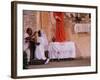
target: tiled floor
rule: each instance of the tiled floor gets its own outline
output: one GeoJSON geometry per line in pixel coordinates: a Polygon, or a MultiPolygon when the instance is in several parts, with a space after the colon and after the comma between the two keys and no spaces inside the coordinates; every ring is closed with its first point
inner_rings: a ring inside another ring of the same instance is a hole
{"type": "Polygon", "coordinates": [[[43,68],[52,68],[65,67],[75,67],[86,66],[90,66],[90,58],[86,58],[84,59],[78,59],[70,60],[56,61],[49,62],[48,64],[36,65],[29,65],[28,68],[30,69],[43,68]]]}

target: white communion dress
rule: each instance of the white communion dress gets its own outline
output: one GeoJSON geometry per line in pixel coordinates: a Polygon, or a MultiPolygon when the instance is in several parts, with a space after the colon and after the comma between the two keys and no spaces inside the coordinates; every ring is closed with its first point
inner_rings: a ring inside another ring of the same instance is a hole
{"type": "Polygon", "coordinates": [[[39,43],[39,45],[36,45],[35,56],[36,59],[41,60],[46,60],[45,54],[44,45],[45,41],[44,43],[44,38],[42,37],[38,37],[37,39],[37,43],[39,43]]]}
{"type": "Polygon", "coordinates": [[[48,50],[48,42],[46,34],[44,33],[45,32],[41,30],[41,32],[44,43],[43,43],[45,51],[48,50]]]}

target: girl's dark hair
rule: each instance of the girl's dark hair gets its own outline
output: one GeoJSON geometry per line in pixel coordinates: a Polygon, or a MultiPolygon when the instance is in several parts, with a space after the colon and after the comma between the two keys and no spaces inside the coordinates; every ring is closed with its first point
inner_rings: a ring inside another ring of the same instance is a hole
{"type": "Polygon", "coordinates": [[[38,34],[39,38],[41,35],[41,31],[39,29],[38,34]]]}

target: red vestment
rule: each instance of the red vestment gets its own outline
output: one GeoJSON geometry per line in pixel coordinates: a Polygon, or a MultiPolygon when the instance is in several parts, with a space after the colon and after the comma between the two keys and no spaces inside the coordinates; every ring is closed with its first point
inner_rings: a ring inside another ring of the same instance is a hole
{"type": "Polygon", "coordinates": [[[64,42],[66,39],[66,35],[64,27],[64,13],[62,12],[54,12],[53,14],[56,20],[56,27],[55,38],[56,42],[64,42]]]}

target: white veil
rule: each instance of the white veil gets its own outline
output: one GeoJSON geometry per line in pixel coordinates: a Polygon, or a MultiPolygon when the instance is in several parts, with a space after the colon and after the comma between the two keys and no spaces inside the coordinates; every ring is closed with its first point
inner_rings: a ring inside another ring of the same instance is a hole
{"type": "Polygon", "coordinates": [[[42,45],[44,45],[44,49],[46,49],[47,51],[48,46],[48,42],[47,37],[43,30],[41,30],[41,33],[44,40],[44,44],[42,45]]]}

